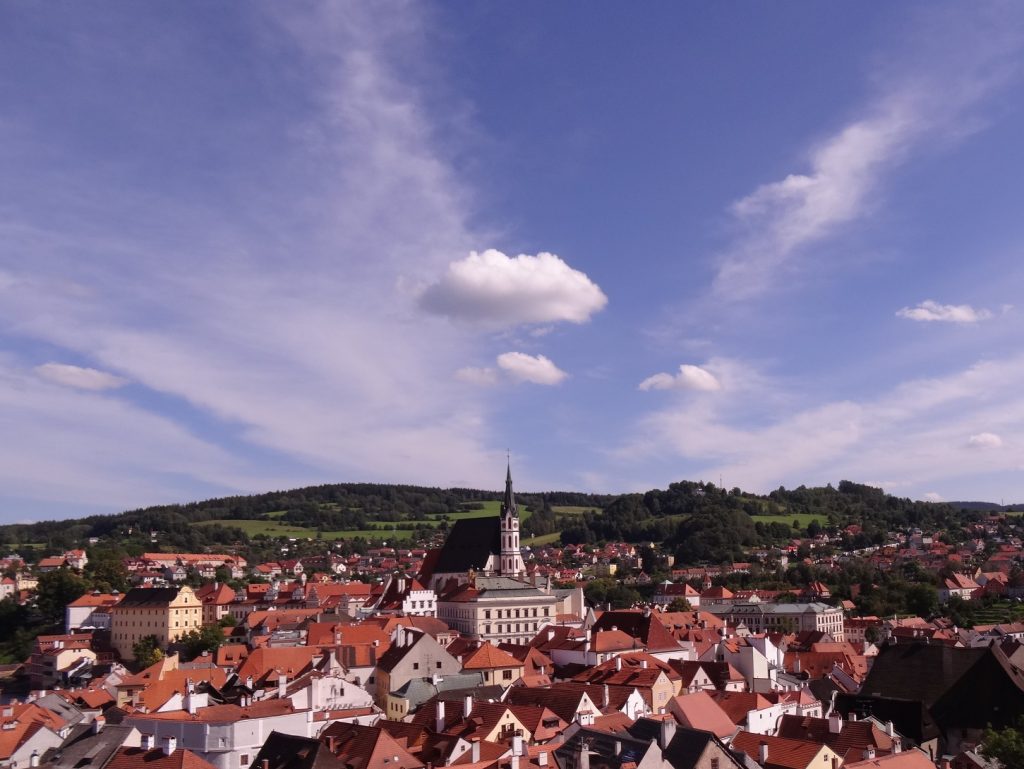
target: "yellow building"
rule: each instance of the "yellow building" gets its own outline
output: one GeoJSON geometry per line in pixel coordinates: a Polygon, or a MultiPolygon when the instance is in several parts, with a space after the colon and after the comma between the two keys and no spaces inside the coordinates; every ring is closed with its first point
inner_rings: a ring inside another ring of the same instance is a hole
{"type": "Polygon", "coordinates": [[[111,608],[111,643],[124,660],[134,658],[133,647],[138,641],[148,636],[154,636],[162,649],[183,635],[202,626],[202,604],[189,586],[167,588],[135,588],[129,591],[120,602],[111,608]]]}

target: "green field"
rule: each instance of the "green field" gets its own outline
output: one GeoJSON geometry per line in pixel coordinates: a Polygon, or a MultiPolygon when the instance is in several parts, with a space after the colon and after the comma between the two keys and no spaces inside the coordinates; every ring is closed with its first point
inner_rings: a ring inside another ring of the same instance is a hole
{"type": "Polygon", "coordinates": [[[552,506],[552,511],[557,514],[574,515],[582,515],[587,512],[600,512],[597,508],[580,506],[552,506]]]}
{"type": "Polygon", "coordinates": [[[560,531],[530,538],[523,540],[522,544],[533,547],[555,543],[559,541],[561,535],[560,531]]]}
{"type": "MultiPolygon", "coordinates": [[[[265,535],[269,537],[306,538],[317,538],[317,530],[298,526],[286,525],[264,520],[248,520],[222,519],[202,522],[196,525],[205,525],[218,524],[240,528],[250,537],[265,535]]],[[[326,540],[349,539],[357,537],[385,539],[395,537],[402,539],[412,538],[414,529],[399,527],[393,529],[369,530],[324,531],[320,536],[326,540]]]]}
{"type": "Polygon", "coordinates": [[[817,520],[820,525],[824,526],[828,524],[828,519],[827,515],[812,514],[804,513],[782,513],[771,515],[752,515],[751,517],[754,522],[762,522],[766,524],[775,523],[779,523],[791,525],[794,520],[798,521],[801,528],[804,528],[814,520],[817,520]]]}

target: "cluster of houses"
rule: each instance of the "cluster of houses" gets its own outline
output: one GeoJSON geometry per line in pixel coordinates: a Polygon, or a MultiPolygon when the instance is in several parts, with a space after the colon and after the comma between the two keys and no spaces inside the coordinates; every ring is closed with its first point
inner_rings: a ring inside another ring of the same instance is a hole
{"type": "MultiPolygon", "coordinates": [[[[595,547],[520,548],[518,515],[509,475],[500,519],[460,519],[441,549],[376,548],[359,555],[324,554],[251,565],[235,553],[146,553],[125,562],[133,587],[124,593],[88,593],[67,604],[64,633],[37,637],[29,660],[1,669],[0,769],[139,769],[436,769],[841,769],[995,769],[983,751],[983,730],[1013,725],[1024,712],[1024,624],[1005,623],[962,629],[943,619],[858,617],[821,582],[809,582],[796,594],[723,588],[718,577],[751,570],[751,562],[682,570],[661,554],[659,566],[673,578],[656,585],[651,603],[625,610],[586,605],[580,581],[592,576],[637,581],[644,575],[638,547],[621,542],[595,547]],[[197,655],[190,645],[199,630],[217,639],[197,655]],[[353,579],[355,575],[380,576],[376,582],[353,579]]],[[[1013,594],[1010,572],[1021,543],[1007,540],[983,559],[988,522],[973,540],[953,548],[919,532],[860,555],[890,568],[910,558],[963,564],[939,589],[942,600],[1013,594]]],[[[28,568],[14,557],[3,559],[3,595],[30,602],[39,572],[86,567],[86,552],[74,549],[28,568]]],[[[751,557],[786,562],[797,555],[794,546],[751,557]]],[[[811,545],[829,544],[824,533],[811,545]]]]}
{"type": "MultiPolygon", "coordinates": [[[[41,637],[16,678],[28,687],[8,701],[0,718],[0,768],[122,769],[143,764],[158,769],[413,769],[455,765],[469,769],[727,769],[988,767],[979,742],[987,724],[1010,724],[1024,709],[1024,624],[964,629],[939,621],[853,617],[828,604],[825,585],[809,584],[799,602],[778,602],[774,593],[666,583],[657,586],[654,605],[620,611],[586,607],[575,590],[559,593],[534,574],[512,577],[492,571],[451,573],[453,552],[423,554],[424,571],[415,578],[394,575],[379,586],[281,563],[282,572],[238,591],[214,579],[195,589],[172,579],[156,587],[137,586],[124,594],[89,593],[67,605],[65,634],[41,637]],[[214,650],[186,660],[180,637],[205,626],[217,626],[224,639],[214,650]],[[133,657],[137,642],[152,635],[167,654],[141,670],[133,657]],[[444,612],[493,613],[493,622],[469,623],[444,612]],[[693,607],[685,612],[666,609],[680,596],[693,607]]],[[[231,563],[221,554],[145,554],[143,570],[188,564],[216,572],[231,563]]]]}

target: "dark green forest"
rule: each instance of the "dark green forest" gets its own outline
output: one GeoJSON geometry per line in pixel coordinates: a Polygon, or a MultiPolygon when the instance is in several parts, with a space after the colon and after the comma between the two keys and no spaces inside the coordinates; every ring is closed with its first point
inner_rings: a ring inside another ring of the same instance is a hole
{"type": "MultiPolygon", "coordinates": [[[[529,530],[534,536],[561,532],[562,543],[595,543],[616,540],[662,543],[682,563],[713,563],[741,559],[746,548],[783,543],[790,539],[857,524],[862,531],[846,539],[847,547],[864,547],[882,542],[887,531],[919,527],[930,531],[941,530],[956,539],[966,522],[983,518],[990,508],[920,502],[891,496],[874,487],[843,481],[834,487],[778,489],[766,495],[748,494],[737,488],[726,490],[709,483],[682,481],[660,490],[614,496],[567,492],[516,495],[522,508],[530,511],[529,530]],[[561,507],[576,508],[573,515],[557,512],[561,507]]],[[[195,551],[228,548],[257,559],[273,552],[273,537],[232,525],[232,521],[264,521],[308,529],[310,539],[325,531],[382,531],[379,538],[366,533],[341,547],[360,550],[376,539],[402,540],[392,529],[401,523],[408,544],[444,538],[450,516],[474,510],[501,498],[501,492],[462,488],[444,489],[417,486],[355,483],[326,485],[248,496],[235,496],[76,519],[0,526],[0,542],[31,559],[86,543],[91,538],[115,542],[131,555],[154,549],[195,551]]]]}

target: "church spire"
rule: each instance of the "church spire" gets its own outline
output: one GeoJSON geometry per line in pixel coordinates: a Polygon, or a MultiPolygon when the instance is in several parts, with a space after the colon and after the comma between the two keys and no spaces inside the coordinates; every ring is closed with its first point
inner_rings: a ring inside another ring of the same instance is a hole
{"type": "Polygon", "coordinates": [[[502,507],[502,513],[510,512],[513,516],[518,516],[518,513],[514,497],[510,465],[510,461],[507,468],[507,474],[505,492],[502,507]]]}

